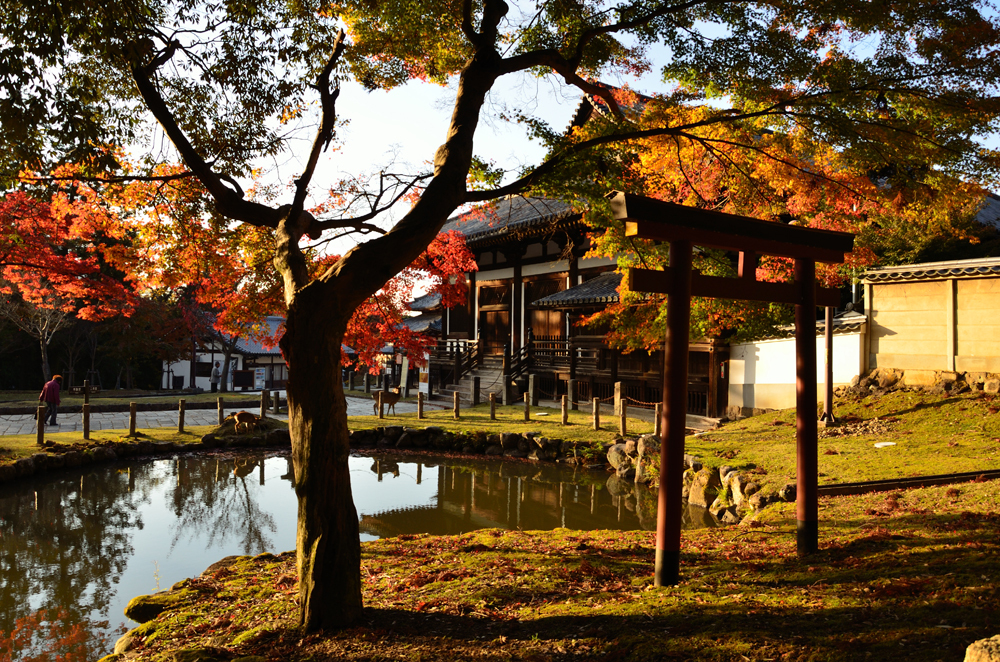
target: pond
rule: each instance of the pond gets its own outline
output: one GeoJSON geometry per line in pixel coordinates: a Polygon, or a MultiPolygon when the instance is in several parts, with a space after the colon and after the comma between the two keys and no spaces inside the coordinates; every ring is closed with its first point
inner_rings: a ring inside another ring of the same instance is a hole
{"type": "MultiPolygon", "coordinates": [[[[92,660],[109,652],[119,632],[135,625],[122,615],[130,598],[168,588],[179,580],[200,574],[207,566],[228,555],[294,550],[297,506],[292,485],[292,464],[288,454],[260,453],[222,453],[141,460],[64,471],[0,486],[0,632],[10,633],[17,621],[44,609],[50,614],[64,609],[67,627],[83,623],[92,660]]],[[[516,462],[377,455],[350,457],[353,490],[363,540],[409,533],[454,534],[490,527],[531,530],[557,528],[634,530],[655,528],[655,494],[603,472],[516,462]]],[[[686,527],[709,526],[713,520],[703,509],[691,508],[685,514],[686,527]]]]}

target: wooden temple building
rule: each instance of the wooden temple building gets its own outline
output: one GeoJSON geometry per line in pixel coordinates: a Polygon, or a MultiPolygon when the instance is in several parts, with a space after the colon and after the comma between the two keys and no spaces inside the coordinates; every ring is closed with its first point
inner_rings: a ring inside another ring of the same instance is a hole
{"type": "MultiPolygon", "coordinates": [[[[576,402],[589,402],[592,398],[611,399],[616,381],[622,384],[622,398],[628,398],[631,406],[652,406],[662,399],[664,354],[661,346],[647,352],[624,353],[606,344],[603,330],[580,326],[581,319],[618,300],[619,279],[614,258],[584,258],[591,246],[582,216],[565,203],[543,198],[513,196],[496,204],[488,211],[481,208],[454,218],[443,229],[462,232],[480,270],[467,274],[469,289],[468,304],[443,311],[438,349],[432,355],[430,376],[433,392],[457,390],[471,400],[473,378],[478,376],[482,392],[502,392],[505,373],[516,398],[528,375],[534,375],[542,399],[557,399],[568,392],[570,380],[574,380],[576,402]]],[[[699,416],[722,417],[726,409],[728,348],[723,343],[707,340],[690,343],[688,412],[699,416]]]]}

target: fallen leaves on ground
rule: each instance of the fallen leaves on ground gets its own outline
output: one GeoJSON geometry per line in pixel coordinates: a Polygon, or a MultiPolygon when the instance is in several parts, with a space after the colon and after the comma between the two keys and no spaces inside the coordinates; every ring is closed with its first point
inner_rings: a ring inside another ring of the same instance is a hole
{"type": "Polygon", "coordinates": [[[153,659],[173,649],[201,646],[224,650],[229,658],[254,655],[281,662],[304,660],[636,660],[861,660],[905,656],[909,660],[961,659],[969,642],[998,633],[1000,596],[1000,491],[996,481],[877,494],[829,498],[821,500],[821,552],[803,559],[796,554],[794,504],[778,504],[764,512],[755,525],[684,532],[680,585],[653,588],[654,536],[649,532],[583,532],[561,529],[550,532],[484,530],[457,536],[408,536],[378,540],[361,546],[365,609],[363,621],[341,632],[302,635],[298,632],[294,553],[245,557],[227,569],[184,583],[202,596],[195,606],[159,616],[155,630],[125,659],[153,659]]]}

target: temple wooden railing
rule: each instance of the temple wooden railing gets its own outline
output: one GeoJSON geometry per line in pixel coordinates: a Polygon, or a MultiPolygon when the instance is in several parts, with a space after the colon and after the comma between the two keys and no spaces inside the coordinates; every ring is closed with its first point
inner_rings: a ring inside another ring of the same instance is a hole
{"type": "Polygon", "coordinates": [[[468,374],[480,365],[483,356],[481,343],[475,340],[459,339],[443,339],[438,341],[430,353],[430,364],[438,370],[438,384],[458,384],[464,376],[468,374]]]}

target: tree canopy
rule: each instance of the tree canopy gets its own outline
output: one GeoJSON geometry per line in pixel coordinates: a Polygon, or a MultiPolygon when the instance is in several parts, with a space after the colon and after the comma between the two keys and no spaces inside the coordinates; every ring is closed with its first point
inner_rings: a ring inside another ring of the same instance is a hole
{"type": "MultiPolygon", "coordinates": [[[[290,367],[288,398],[299,512],[298,556],[301,621],[307,629],[342,627],[361,615],[360,546],[346,460],[348,437],[340,371],[340,348],[354,311],[424,251],[456,208],[536,186],[551,190],[567,182],[596,190],[595,170],[615,167],[633,152],[614,146],[646,137],[696,137],[699,129],[715,125],[760,126],[779,131],[795,128],[854,162],[880,165],[891,179],[928,166],[944,173],[996,175],[996,155],[981,149],[976,137],[997,128],[1000,29],[992,6],[979,0],[874,2],[867,0],[619,0],[558,0],[513,5],[501,0],[394,2],[291,0],[141,0],[106,2],[0,0],[0,171],[10,186],[24,168],[43,173],[68,160],[84,163],[93,177],[107,181],[121,176],[121,148],[138,155],[152,178],[157,163],[179,157],[186,171],[170,177],[197,177],[221,218],[273,231],[273,265],[281,277],[288,322],[281,346],[290,367]],[[370,190],[348,192],[310,213],[310,196],[326,188],[314,181],[321,155],[335,143],[340,80],[385,89],[410,81],[448,84],[454,90],[450,126],[426,173],[381,172],[370,190]],[[499,80],[515,75],[544,77],[602,99],[607,112],[584,131],[564,132],[539,120],[516,98],[497,100],[499,80]],[[470,175],[484,174],[474,148],[481,121],[489,119],[518,121],[550,147],[549,158],[495,185],[470,186],[470,175]],[[598,80],[656,69],[668,83],[656,99],[664,111],[661,121],[646,126],[598,80]],[[254,170],[292,151],[301,155],[300,173],[268,198],[248,186],[254,170]],[[309,242],[349,233],[368,239],[317,272],[310,268],[309,242]],[[398,204],[405,206],[387,233],[379,218],[398,204]]],[[[758,136],[744,131],[739,146],[753,152],[758,136]]]]}
{"type": "MultiPolygon", "coordinates": [[[[842,265],[819,265],[819,280],[827,287],[845,286],[866,268],[911,261],[930,251],[932,246],[974,244],[993,230],[974,221],[988,193],[978,184],[929,167],[911,169],[905,176],[885,175],[870,161],[855,161],[796,126],[776,131],[760,118],[733,124],[712,124],[694,129],[684,136],[660,136],[614,145],[615,159],[604,157],[602,173],[579,182],[579,196],[597,196],[606,189],[621,189],[689,206],[708,208],[765,220],[855,233],[855,248],[842,265]],[[595,183],[604,187],[592,192],[595,183]]],[[[791,322],[791,307],[744,301],[696,299],[692,303],[692,330],[695,336],[742,341],[775,332],[777,325],[791,322]]],[[[609,341],[626,350],[649,348],[663,342],[666,312],[663,298],[629,292],[623,280],[620,301],[586,320],[610,326],[609,341]]],[[[618,258],[621,267],[660,268],[668,263],[668,246],[624,237],[624,224],[608,221],[598,196],[590,216],[600,229],[593,253],[618,258]]],[[[690,125],[712,113],[704,107],[666,108],[653,99],[645,99],[635,123],[642,126],[663,124],[663,113],[685,116],[690,125]]],[[[695,255],[695,268],[707,275],[736,277],[736,256],[705,249],[695,255]]],[[[765,257],[756,270],[760,280],[783,281],[792,279],[791,260],[765,257]]]]}

